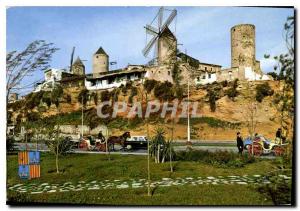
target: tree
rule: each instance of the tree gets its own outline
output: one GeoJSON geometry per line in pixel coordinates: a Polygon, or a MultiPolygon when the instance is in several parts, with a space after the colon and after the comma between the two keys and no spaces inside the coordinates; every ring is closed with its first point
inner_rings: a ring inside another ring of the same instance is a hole
{"type": "Polygon", "coordinates": [[[164,163],[166,159],[167,158],[169,157],[170,159],[170,152],[173,150],[169,148],[171,147],[170,143],[172,142],[166,140],[165,136],[165,132],[164,129],[159,127],[155,131],[155,135],[151,140],[150,151],[150,155],[154,156],[155,162],[156,163],[164,163]]]}
{"type": "Polygon", "coordinates": [[[66,155],[67,152],[71,150],[72,146],[72,144],[69,140],[64,137],[63,138],[60,134],[60,125],[58,124],[56,125],[48,126],[48,128],[46,132],[47,136],[46,144],[52,154],[54,154],[56,163],[56,172],[59,173],[59,156],[64,155],[66,155]]]}
{"type": "Polygon", "coordinates": [[[30,75],[39,70],[44,71],[50,67],[49,63],[51,60],[52,54],[58,50],[58,48],[54,48],[53,43],[48,43],[43,40],[36,40],[28,45],[26,49],[20,52],[14,51],[7,53],[6,58],[6,103],[8,103],[9,96],[12,90],[17,91],[21,89],[27,88],[35,84],[21,85],[24,78],[30,75]]]}
{"type": "Polygon", "coordinates": [[[246,99],[247,103],[246,109],[247,107],[247,111],[245,115],[246,123],[248,130],[248,134],[249,132],[250,136],[252,143],[252,157],[254,154],[254,146],[253,142],[257,124],[257,108],[256,97],[253,90],[250,88],[253,86],[252,82],[248,82],[247,85],[247,87],[248,95],[246,99]]]}
{"type": "Polygon", "coordinates": [[[270,87],[268,82],[265,82],[265,83],[257,85],[256,88],[256,100],[259,102],[263,102],[261,101],[265,98],[264,97],[268,96],[272,96],[274,94],[274,90],[270,89],[272,88],[270,87]]]}
{"type": "Polygon", "coordinates": [[[77,99],[80,104],[82,104],[83,107],[86,107],[86,105],[89,99],[89,93],[87,89],[83,89],[79,94],[77,99]]]}
{"type": "MultiPolygon", "coordinates": [[[[276,62],[274,68],[274,72],[278,72],[280,80],[279,82],[280,92],[276,97],[276,106],[279,113],[280,119],[280,128],[286,132],[285,136],[288,137],[289,132],[289,128],[293,128],[294,117],[295,111],[295,85],[294,80],[295,72],[294,74],[295,69],[294,64],[294,17],[288,17],[283,29],[285,44],[286,42],[287,53],[283,53],[277,56],[272,57],[276,62]]],[[[270,55],[265,55],[265,58],[270,58],[270,55]]],[[[292,140],[294,140],[294,132],[292,135],[292,140]]]]}

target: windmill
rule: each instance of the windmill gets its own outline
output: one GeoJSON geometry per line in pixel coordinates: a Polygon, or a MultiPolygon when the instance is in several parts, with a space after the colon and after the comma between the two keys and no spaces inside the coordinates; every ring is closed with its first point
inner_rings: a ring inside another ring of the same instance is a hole
{"type": "Polygon", "coordinates": [[[177,11],[176,9],[172,10],[168,10],[163,8],[161,6],[157,14],[151,23],[152,24],[148,24],[144,27],[146,30],[146,35],[148,34],[152,36],[152,38],[147,44],[144,48],[142,52],[146,58],[150,51],[155,45],[154,52],[154,59],[152,59],[152,63],[158,61],[159,64],[165,62],[170,58],[175,55],[176,58],[177,42],[175,35],[170,31],[169,27],[172,22],[176,16],[177,15],[177,11]],[[165,10],[170,11],[171,11],[170,15],[168,17],[163,24],[163,14],[165,10]],[[153,24],[156,20],[157,22],[157,27],[153,24]]]}

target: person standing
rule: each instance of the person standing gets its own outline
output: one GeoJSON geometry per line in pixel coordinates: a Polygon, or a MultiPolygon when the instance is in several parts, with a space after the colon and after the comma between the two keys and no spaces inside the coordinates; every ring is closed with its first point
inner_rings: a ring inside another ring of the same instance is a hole
{"type": "Polygon", "coordinates": [[[239,153],[240,154],[242,154],[244,146],[242,137],[240,133],[241,132],[237,132],[237,140],[236,138],[237,142],[237,145],[239,153]]]}
{"type": "Polygon", "coordinates": [[[281,144],[282,135],[282,131],[281,128],[277,128],[279,129],[276,131],[275,143],[277,144],[281,144]]]}
{"type": "Polygon", "coordinates": [[[104,143],[105,141],[105,139],[104,134],[103,136],[101,129],[98,134],[98,138],[100,141],[100,143],[104,143]]]}

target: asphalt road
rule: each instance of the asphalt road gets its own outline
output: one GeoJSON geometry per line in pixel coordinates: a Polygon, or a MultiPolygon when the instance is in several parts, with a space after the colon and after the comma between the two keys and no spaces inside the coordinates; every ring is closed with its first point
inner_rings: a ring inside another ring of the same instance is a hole
{"type": "MultiPolygon", "coordinates": [[[[210,145],[205,145],[201,146],[201,145],[192,146],[192,149],[205,150],[212,151],[210,152],[219,151],[227,151],[238,152],[237,148],[234,146],[225,146],[227,145],[222,146],[218,145],[220,144],[219,142],[217,146],[210,145]]],[[[17,143],[15,149],[18,150],[26,150],[24,149],[43,151],[49,151],[48,147],[44,144],[27,143],[17,143]]],[[[120,146],[116,145],[115,146],[116,151],[110,153],[115,154],[127,154],[146,155],[148,150],[144,149],[140,149],[128,151],[118,151],[120,150],[120,146]]],[[[75,149],[71,152],[74,153],[103,153],[105,154],[107,152],[89,151],[84,151],[79,149],[75,149]]],[[[178,146],[174,146],[174,150],[177,151],[182,151],[187,149],[188,148],[184,144],[180,145],[176,144],[178,146]]]]}

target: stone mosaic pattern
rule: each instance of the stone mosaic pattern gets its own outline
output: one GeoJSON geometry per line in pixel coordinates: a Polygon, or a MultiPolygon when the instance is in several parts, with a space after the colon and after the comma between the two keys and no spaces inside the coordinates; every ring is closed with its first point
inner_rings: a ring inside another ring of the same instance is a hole
{"type": "MultiPolygon", "coordinates": [[[[146,179],[133,179],[125,181],[126,180],[119,180],[96,180],[87,182],[85,181],[80,181],[76,183],[70,182],[66,182],[62,184],[37,183],[25,184],[16,184],[7,188],[10,190],[15,191],[22,193],[38,194],[45,193],[65,192],[74,191],[92,190],[109,189],[116,189],[139,188],[143,188],[147,187],[148,183],[146,179]]],[[[218,185],[223,184],[227,185],[234,184],[242,185],[257,184],[267,184],[272,183],[265,176],[259,175],[255,175],[247,176],[249,175],[237,176],[233,175],[231,176],[214,176],[202,177],[170,178],[163,178],[158,181],[153,181],[150,186],[153,187],[165,187],[176,186],[191,185],[193,186],[209,184],[214,185],[218,185]]],[[[283,180],[291,180],[291,177],[284,175],[279,175],[279,178],[283,180]]]]}

